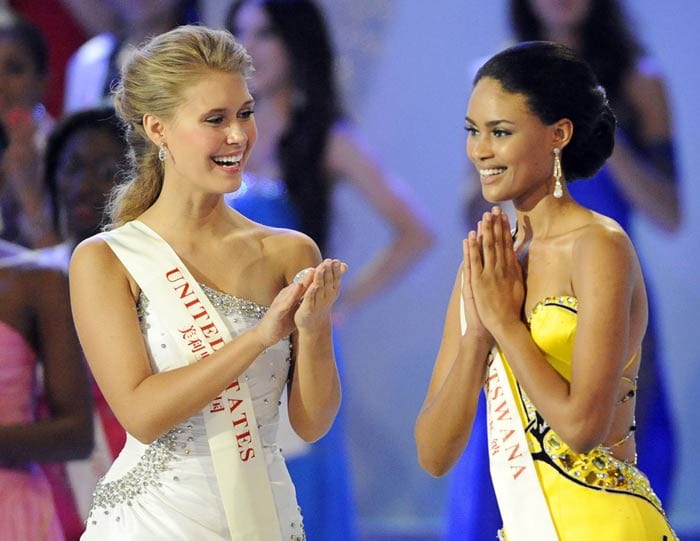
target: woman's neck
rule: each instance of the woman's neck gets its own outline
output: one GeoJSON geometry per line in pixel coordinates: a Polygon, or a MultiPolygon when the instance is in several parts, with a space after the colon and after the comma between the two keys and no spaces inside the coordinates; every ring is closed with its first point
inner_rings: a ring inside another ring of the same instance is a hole
{"type": "Polygon", "coordinates": [[[567,192],[561,199],[556,199],[552,196],[543,197],[538,203],[531,207],[525,208],[515,203],[517,226],[517,239],[518,245],[531,240],[548,238],[560,235],[569,230],[568,218],[571,212],[577,205],[567,192]]]}
{"type": "Polygon", "coordinates": [[[222,223],[228,220],[227,207],[222,195],[193,193],[185,195],[182,191],[165,187],[154,204],[145,211],[139,219],[161,231],[166,231],[174,236],[184,238],[191,236],[195,237],[218,229],[222,223]]]}

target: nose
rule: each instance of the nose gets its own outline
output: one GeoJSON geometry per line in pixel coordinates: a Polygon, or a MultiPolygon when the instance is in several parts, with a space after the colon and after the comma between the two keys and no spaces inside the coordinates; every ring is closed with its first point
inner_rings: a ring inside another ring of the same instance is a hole
{"type": "Polygon", "coordinates": [[[490,143],[489,138],[482,135],[470,136],[467,140],[467,148],[466,148],[468,157],[473,161],[478,161],[493,157],[492,147],[490,143]]]}
{"type": "Polygon", "coordinates": [[[233,122],[229,127],[226,138],[227,144],[236,145],[240,145],[244,144],[247,140],[247,135],[245,131],[242,127],[238,122],[233,122]]]}

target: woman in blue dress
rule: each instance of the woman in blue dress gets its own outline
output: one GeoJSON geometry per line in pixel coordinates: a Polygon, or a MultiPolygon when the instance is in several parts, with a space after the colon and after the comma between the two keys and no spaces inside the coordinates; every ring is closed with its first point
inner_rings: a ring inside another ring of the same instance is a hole
{"type": "MultiPolygon", "coordinates": [[[[336,316],[341,317],[394,281],[424,253],[432,242],[432,235],[424,219],[399,182],[378,164],[342,113],[333,68],[332,48],[323,17],[316,5],[308,0],[245,0],[234,3],[227,17],[227,28],[242,42],[253,59],[255,71],[250,82],[255,102],[255,115],[260,135],[249,161],[243,187],[228,199],[229,203],[251,219],[272,226],[298,229],[308,234],[327,252],[329,223],[332,217],[331,200],[335,180],[348,181],[386,221],[393,231],[393,239],[347,286],[338,302],[336,316]]],[[[341,412],[329,434],[312,446],[305,446],[289,432],[285,452],[290,472],[295,483],[309,540],[345,541],[357,539],[351,483],[346,453],[341,412]]]]}

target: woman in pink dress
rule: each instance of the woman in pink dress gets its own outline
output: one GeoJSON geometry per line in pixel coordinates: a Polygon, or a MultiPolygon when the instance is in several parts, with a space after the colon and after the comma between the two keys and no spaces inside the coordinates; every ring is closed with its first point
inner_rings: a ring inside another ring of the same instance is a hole
{"type": "Polygon", "coordinates": [[[0,538],[27,541],[62,541],[64,537],[55,509],[50,485],[37,463],[56,462],[88,456],[92,447],[92,420],[89,390],[86,373],[71,320],[66,276],[59,270],[47,268],[20,256],[18,252],[0,259],[0,538]],[[37,414],[37,397],[42,394],[48,413],[40,418],[37,414]]]}

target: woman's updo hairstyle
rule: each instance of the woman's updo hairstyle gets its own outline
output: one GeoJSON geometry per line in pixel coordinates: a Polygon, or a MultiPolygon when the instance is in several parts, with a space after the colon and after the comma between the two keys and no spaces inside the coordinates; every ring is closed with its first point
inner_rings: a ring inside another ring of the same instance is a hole
{"type": "Polygon", "coordinates": [[[562,170],[567,181],[594,176],[613,151],[616,120],[608,102],[604,88],[600,85],[590,66],[573,51],[564,45],[541,41],[532,41],[518,44],[495,55],[480,68],[474,79],[474,86],[483,78],[490,78],[499,82],[506,92],[524,95],[530,109],[544,124],[549,125],[567,117],[573,124],[573,135],[571,141],[562,151],[562,170]]]}
{"type": "Polygon", "coordinates": [[[128,168],[125,182],[114,188],[108,207],[110,228],[116,227],[136,218],[152,205],[160,194],[163,181],[163,166],[158,157],[158,147],[147,137],[143,124],[144,114],[151,114],[170,121],[183,101],[183,93],[208,73],[215,71],[240,74],[247,78],[253,70],[250,56],[228,31],[214,30],[201,26],[188,25],[179,27],[152,38],[139,47],[133,49],[121,69],[121,78],[113,90],[115,111],[125,126],[126,139],[129,145],[128,168]]]}

